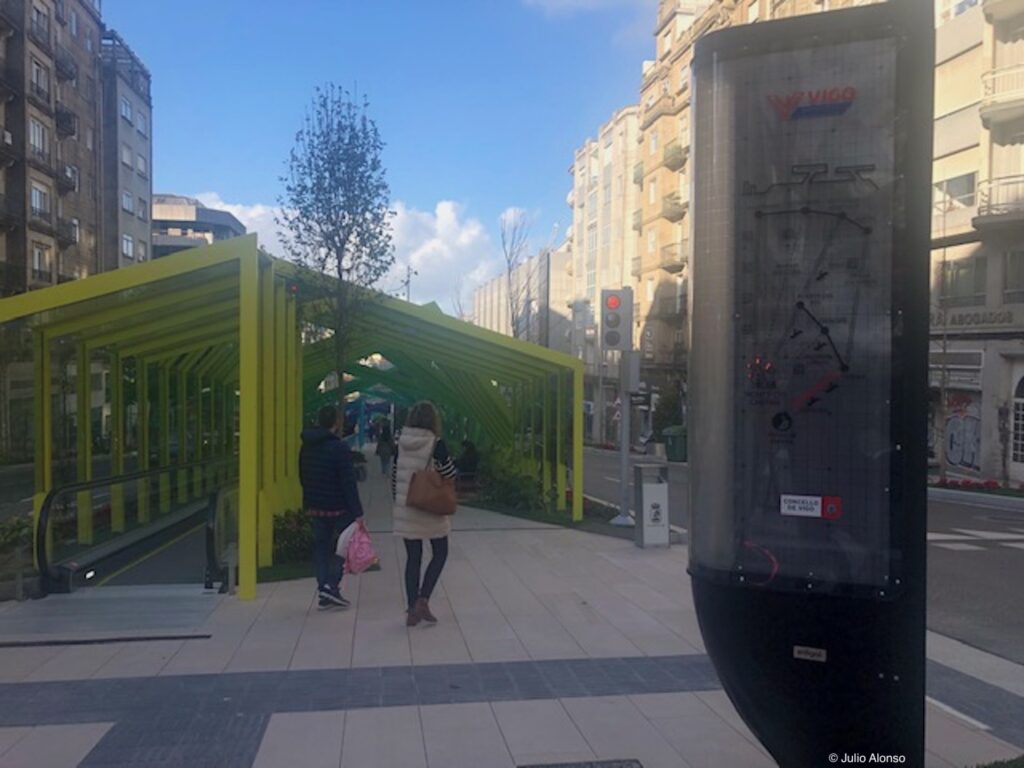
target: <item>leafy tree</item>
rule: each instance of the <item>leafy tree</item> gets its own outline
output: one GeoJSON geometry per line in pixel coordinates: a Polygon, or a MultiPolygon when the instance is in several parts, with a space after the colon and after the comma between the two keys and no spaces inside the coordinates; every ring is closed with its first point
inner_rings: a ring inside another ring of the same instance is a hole
{"type": "Polygon", "coordinates": [[[667,427],[682,424],[682,405],[680,395],[677,387],[673,386],[664,388],[658,399],[652,418],[652,427],[658,441],[662,439],[662,430],[667,427]]]}
{"type": "Polygon", "coordinates": [[[283,230],[282,243],[291,258],[324,277],[318,291],[329,299],[339,390],[343,390],[343,372],[351,342],[357,330],[361,303],[374,300],[378,294],[371,290],[394,265],[391,226],[390,192],[381,158],[384,145],[375,122],[369,115],[369,101],[331,83],[316,90],[287,161],[287,171],[281,179],[285,192],[278,198],[281,209],[277,219],[283,230]]]}

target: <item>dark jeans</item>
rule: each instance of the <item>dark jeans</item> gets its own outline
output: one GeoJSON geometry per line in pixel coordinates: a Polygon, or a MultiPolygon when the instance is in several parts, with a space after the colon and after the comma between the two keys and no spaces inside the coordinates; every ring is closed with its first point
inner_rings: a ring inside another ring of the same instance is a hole
{"type": "Polygon", "coordinates": [[[343,559],[337,556],[335,551],[339,534],[357,518],[352,514],[347,512],[336,516],[312,516],[313,536],[313,552],[314,570],[318,589],[329,588],[334,589],[339,588],[342,575],[343,559]]]}
{"type": "Polygon", "coordinates": [[[448,555],[448,537],[430,539],[432,556],[421,583],[420,576],[422,562],[423,544],[421,540],[404,539],[407,556],[405,576],[407,598],[410,610],[418,597],[429,599],[440,576],[448,555]]]}

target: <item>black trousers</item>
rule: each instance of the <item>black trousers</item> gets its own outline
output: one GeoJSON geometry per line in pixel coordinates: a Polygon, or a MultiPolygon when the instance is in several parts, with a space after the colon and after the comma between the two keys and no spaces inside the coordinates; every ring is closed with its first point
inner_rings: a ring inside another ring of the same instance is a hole
{"type": "Polygon", "coordinates": [[[412,608],[417,598],[429,599],[437,583],[447,559],[448,553],[448,536],[430,539],[432,556],[421,582],[420,577],[422,565],[423,545],[423,540],[404,539],[407,556],[405,575],[406,592],[409,608],[412,608]]]}

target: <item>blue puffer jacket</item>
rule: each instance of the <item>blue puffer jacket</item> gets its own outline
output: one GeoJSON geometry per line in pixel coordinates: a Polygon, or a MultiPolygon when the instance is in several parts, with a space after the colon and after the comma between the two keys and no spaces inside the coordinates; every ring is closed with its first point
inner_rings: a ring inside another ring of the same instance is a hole
{"type": "Polygon", "coordinates": [[[363,514],[358,492],[356,476],[351,452],[337,435],[321,427],[313,427],[304,430],[301,435],[302,444],[299,460],[300,479],[303,489],[303,507],[309,509],[354,513],[358,517],[363,514]]]}

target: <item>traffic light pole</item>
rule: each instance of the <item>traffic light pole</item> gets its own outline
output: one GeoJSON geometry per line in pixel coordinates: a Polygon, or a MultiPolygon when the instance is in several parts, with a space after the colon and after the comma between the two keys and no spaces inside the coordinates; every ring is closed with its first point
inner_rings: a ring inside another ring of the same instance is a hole
{"type": "Polygon", "coordinates": [[[631,402],[629,388],[631,350],[623,350],[620,354],[619,383],[620,423],[620,513],[609,522],[617,526],[632,526],[636,523],[630,515],[629,454],[631,427],[631,402]]]}

